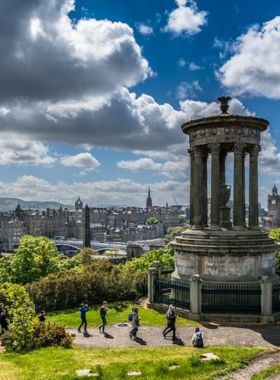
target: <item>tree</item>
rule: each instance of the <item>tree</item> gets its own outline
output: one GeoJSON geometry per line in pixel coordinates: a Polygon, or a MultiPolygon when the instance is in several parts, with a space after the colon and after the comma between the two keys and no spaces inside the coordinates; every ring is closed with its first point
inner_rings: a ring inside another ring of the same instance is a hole
{"type": "Polygon", "coordinates": [[[173,240],[174,239],[176,235],[178,235],[186,229],[186,227],[169,227],[167,231],[167,235],[166,233],[165,238],[166,239],[169,241],[173,240]]]}
{"type": "Polygon", "coordinates": [[[186,223],[186,216],[184,215],[179,215],[178,220],[179,218],[179,223],[183,225],[187,224],[186,223]]]}
{"type": "Polygon", "coordinates": [[[161,224],[162,222],[163,221],[154,217],[149,217],[151,218],[148,218],[146,222],[148,225],[157,224],[161,224]]]}
{"type": "Polygon", "coordinates": [[[41,278],[51,273],[55,273],[59,270],[60,258],[55,245],[54,242],[44,237],[35,237],[28,235],[26,235],[21,238],[18,248],[13,256],[7,257],[0,259],[0,282],[9,282],[23,284],[39,280],[41,278]]]}
{"type": "Polygon", "coordinates": [[[1,287],[0,291],[6,299],[6,305],[8,309],[8,313],[12,316],[12,322],[10,325],[10,332],[8,335],[14,349],[21,350],[30,348],[30,346],[32,339],[35,313],[34,309],[34,305],[31,301],[29,296],[27,292],[23,286],[16,284],[6,284],[1,287]]]}
{"type": "MultiPolygon", "coordinates": [[[[275,254],[275,268],[277,273],[279,274],[280,272],[280,248],[277,248],[275,254]]],[[[278,228],[270,230],[269,236],[273,238],[279,243],[280,241],[280,228],[278,228]]]]}

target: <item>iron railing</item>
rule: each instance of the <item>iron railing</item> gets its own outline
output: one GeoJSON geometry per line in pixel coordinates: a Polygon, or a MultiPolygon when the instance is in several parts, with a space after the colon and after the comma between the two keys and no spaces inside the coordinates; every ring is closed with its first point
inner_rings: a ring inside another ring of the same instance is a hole
{"type": "Polygon", "coordinates": [[[272,311],[273,313],[278,312],[280,312],[280,284],[275,284],[273,285],[272,296],[272,311]]]}
{"type": "Polygon", "coordinates": [[[205,313],[228,314],[261,314],[261,289],[260,285],[206,285],[202,285],[202,312],[205,313]]]}
{"type": "Polygon", "coordinates": [[[168,281],[164,281],[156,280],[155,283],[156,288],[155,301],[156,303],[160,303],[166,305],[174,305],[176,308],[184,310],[190,310],[190,286],[188,283],[180,282],[168,281]]]}

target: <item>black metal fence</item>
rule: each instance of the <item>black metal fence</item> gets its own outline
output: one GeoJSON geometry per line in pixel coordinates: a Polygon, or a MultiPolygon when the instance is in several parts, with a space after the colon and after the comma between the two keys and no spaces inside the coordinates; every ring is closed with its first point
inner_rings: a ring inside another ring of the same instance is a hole
{"type": "Polygon", "coordinates": [[[206,285],[202,285],[202,313],[228,314],[261,314],[261,289],[260,285],[206,285]]]}
{"type": "Polygon", "coordinates": [[[280,284],[275,284],[273,285],[272,298],[272,311],[273,313],[280,312],[280,284]]]}
{"type": "Polygon", "coordinates": [[[190,284],[182,282],[164,281],[156,280],[155,283],[156,288],[155,301],[156,303],[160,303],[166,305],[173,305],[178,308],[185,310],[189,310],[190,306],[190,284]]]}

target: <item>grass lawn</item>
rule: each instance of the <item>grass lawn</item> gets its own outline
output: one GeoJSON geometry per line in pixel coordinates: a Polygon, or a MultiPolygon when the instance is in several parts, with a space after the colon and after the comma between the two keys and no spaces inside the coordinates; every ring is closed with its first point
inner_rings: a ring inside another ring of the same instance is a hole
{"type": "MultiPolygon", "coordinates": [[[[76,328],[80,323],[80,312],[76,309],[67,310],[56,312],[47,312],[47,321],[61,325],[64,325],[68,328],[76,328]]],[[[128,301],[119,303],[110,304],[107,314],[107,322],[109,325],[123,322],[128,322],[128,315],[132,307],[136,305],[128,301]]],[[[144,324],[152,326],[166,326],[166,321],[165,314],[162,314],[153,310],[140,307],[139,310],[139,314],[141,318],[141,324],[144,324]]],[[[101,324],[99,309],[99,305],[92,305],[87,315],[88,327],[96,327],[101,324]]],[[[191,321],[181,317],[177,317],[176,326],[197,326],[197,322],[191,321]]]]}
{"type": "Polygon", "coordinates": [[[249,363],[251,359],[262,350],[255,348],[233,347],[219,347],[215,346],[199,350],[191,347],[161,347],[151,348],[95,349],[76,348],[72,349],[54,348],[47,348],[31,351],[23,354],[15,353],[7,353],[0,356],[0,380],[9,380],[80,379],[89,377],[78,377],[74,371],[80,369],[90,369],[99,375],[98,379],[110,380],[127,379],[132,377],[127,376],[127,371],[141,371],[143,375],[135,378],[154,380],[167,379],[210,380],[219,375],[226,374],[249,363]],[[213,352],[222,359],[218,362],[202,362],[198,356],[203,352],[213,352]],[[178,365],[176,369],[169,369],[173,365],[178,365]]]}

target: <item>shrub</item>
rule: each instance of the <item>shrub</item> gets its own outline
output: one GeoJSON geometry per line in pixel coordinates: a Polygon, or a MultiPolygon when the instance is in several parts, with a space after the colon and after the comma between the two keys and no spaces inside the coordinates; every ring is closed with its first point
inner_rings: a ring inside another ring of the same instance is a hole
{"type": "Polygon", "coordinates": [[[1,336],[1,340],[5,347],[19,351],[48,346],[62,346],[68,348],[72,346],[73,338],[65,331],[65,327],[40,323],[34,321],[35,314],[33,301],[31,302],[28,294],[24,287],[16,284],[4,284],[0,290],[6,299],[6,306],[11,317],[10,330],[1,336]]]}
{"type": "Polygon", "coordinates": [[[72,348],[72,343],[74,338],[65,330],[65,326],[59,326],[54,324],[35,322],[32,337],[32,348],[37,348],[51,346],[61,346],[67,348],[72,348]]]}

